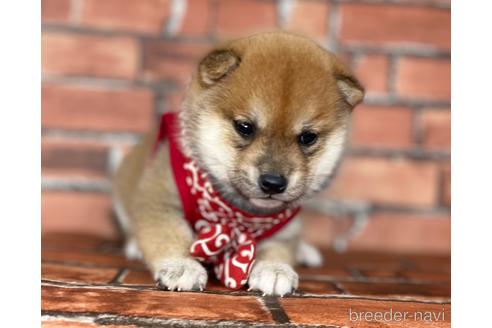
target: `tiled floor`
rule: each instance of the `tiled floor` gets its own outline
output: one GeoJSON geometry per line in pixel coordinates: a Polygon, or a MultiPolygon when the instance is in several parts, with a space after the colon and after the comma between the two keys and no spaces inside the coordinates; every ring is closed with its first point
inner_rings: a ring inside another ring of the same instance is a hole
{"type": "Polygon", "coordinates": [[[340,254],[325,252],[325,267],[314,269],[298,268],[301,279],[299,289],[294,295],[285,298],[263,296],[258,293],[242,291],[230,292],[211,280],[205,292],[171,292],[159,290],[142,263],[125,261],[118,243],[87,236],[61,235],[43,236],[42,257],[42,327],[93,327],[97,326],[126,327],[210,327],[273,326],[292,327],[303,326],[348,327],[450,327],[450,258],[434,256],[399,256],[384,254],[360,253],[340,254]]]}

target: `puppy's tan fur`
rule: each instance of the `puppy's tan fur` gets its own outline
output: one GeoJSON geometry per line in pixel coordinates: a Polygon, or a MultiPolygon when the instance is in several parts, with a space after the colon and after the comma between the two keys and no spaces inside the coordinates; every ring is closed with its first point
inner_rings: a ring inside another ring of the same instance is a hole
{"type": "MultiPolygon", "coordinates": [[[[213,183],[225,199],[240,208],[257,214],[277,211],[287,206],[298,204],[324,187],[328,182],[341,157],[351,110],[363,99],[363,88],[337,58],[308,39],[285,33],[265,33],[227,43],[210,52],[199,64],[188,89],[180,115],[183,151],[209,173],[213,183]],[[287,189],[282,193],[267,197],[258,186],[258,176],[269,172],[281,174],[288,178],[287,189]],[[248,121],[256,127],[254,136],[246,139],[235,131],[233,121],[248,121]],[[307,147],[299,145],[298,136],[305,131],[315,132],[319,139],[311,146],[307,147]]],[[[189,257],[188,250],[194,235],[184,218],[169,162],[167,143],[163,143],[152,158],[151,153],[155,135],[153,131],[127,155],[115,175],[114,182],[115,205],[129,242],[129,255],[140,253],[158,280],[168,288],[184,290],[203,288],[207,279],[207,274],[201,265],[189,257]]],[[[317,265],[317,254],[307,245],[299,243],[300,222],[295,220],[279,233],[260,245],[257,259],[249,280],[250,287],[271,294],[285,294],[297,286],[297,276],[292,268],[299,260],[317,265]]]]}

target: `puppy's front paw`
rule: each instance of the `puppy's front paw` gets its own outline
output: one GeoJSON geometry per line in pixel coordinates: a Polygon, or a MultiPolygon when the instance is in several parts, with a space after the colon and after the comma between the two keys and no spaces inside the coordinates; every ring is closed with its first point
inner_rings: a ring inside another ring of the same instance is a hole
{"type": "Polygon", "coordinates": [[[207,282],[207,272],[200,263],[195,260],[187,258],[179,258],[177,259],[167,259],[159,261],[154,267],[154,278],[161,287],[170,290],[185,291],[194,290],[198,290],[202,291],[205,287],[207,282]]]}
{"type": "Polygon", "coordinates": [[[257,261],[253,267],[248,282],[250,290],[258,290],[267,295],[277,295],[282,296],[291,292],[298,287],[298,275],[292,268],[290,265],[283,263],[264,261],[257,261]]]}

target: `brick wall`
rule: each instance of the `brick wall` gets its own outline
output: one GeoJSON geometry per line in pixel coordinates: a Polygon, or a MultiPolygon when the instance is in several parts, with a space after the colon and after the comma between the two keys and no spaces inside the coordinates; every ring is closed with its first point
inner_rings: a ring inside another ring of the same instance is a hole
{"type": "Polygon", "coordinates": [[[307,215],[306,237],[321,245],[335,245],[339,248],[390,250],[402,252],[449,252],[450,220],[450,1],[444,0],[187,0],[42,0],[42,172],[43,176],[42,231],[81,231],[114,237],[115,231],[110,218],[109,184],[108,173],[111,166],[152,123],[158,114],[176,107],[195,62],[216,40],[247,35],[254,32],[279,28],[305,34],[338,53],[358,75],[368,91],[365,103],[354,111],[350,151],[334,185],[320,197],[325,201],[313,204],[317,209],[307,215]]]}

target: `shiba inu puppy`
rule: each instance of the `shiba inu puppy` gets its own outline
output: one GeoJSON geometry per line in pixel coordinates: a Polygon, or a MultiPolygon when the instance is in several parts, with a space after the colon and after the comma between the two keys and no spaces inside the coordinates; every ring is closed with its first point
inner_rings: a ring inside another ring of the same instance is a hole
{"type": "Polygon", "coordinates": [[[190,247],[196,239],[202,238],[199,244],[213,261],[227,243],[210,232],[214,222],[227,228],[229,236],[222,236],[236,246],[241,243],[248,246],[230,258],[225,254],[218,268],[226,285],[235,289],[247,283],[250,289],[273,295],[283,295],[291,292],[297,287],[298,277],[293,268],[296,264],[319,265],[322,259],[316,249],[300,240],[301,222],[294,214],[297,207],[328,184],[343,152],[351,111],[363,99],[364,91],[359,82],[335,56],[308,39],[287,33],[275,32],[255,35],[224,44],[213,50],[200,61],[190,83],[174,129],[163,139],[158,138],[163,129],[151,132],[124,158],[114,177],[113,194],[116,212],[127,238],[126,253],[128,257],[142,257],[161,286],[174,290],[204,289],[208,276],[201,262],[190,254],[190,247]],[[239,280],[233,281],[230,270],[224,263],[237,265],[232,268],[243,274],[239,280]],[[227,212],[235,215],[233,224],[228,221],[227,212]],[[197,219],[191,222],[188,213],[196,213],[197,219]],[[190,175],[179,179],[180,171],[190,175]],[[175,157],[183,158],[184,166],[175,157]],[[241,262],[240,256],[246,257],[245,263],[241,262]],[[187,201],[189,195],[196,203],[187,201]]]}

